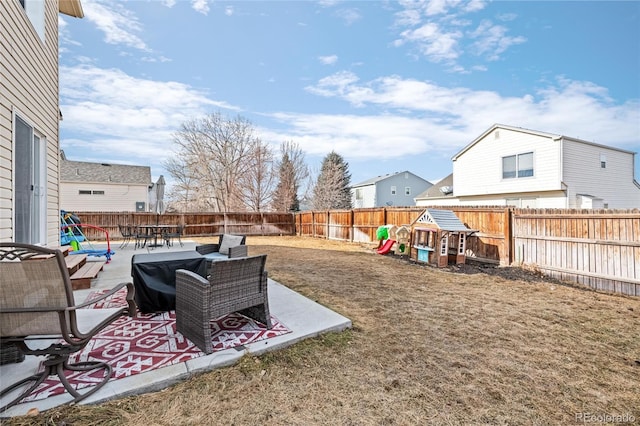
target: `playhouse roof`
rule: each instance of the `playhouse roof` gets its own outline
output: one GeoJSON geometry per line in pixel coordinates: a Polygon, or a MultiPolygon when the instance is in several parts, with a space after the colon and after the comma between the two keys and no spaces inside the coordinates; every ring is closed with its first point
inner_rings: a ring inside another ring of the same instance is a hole
{"type": "Polygon", "coordinates": [[[460,220],[453,211],[449,210],[431,209],[426,209],[416,220],[413,224],[418,224],[422,223],[429,224],[435,224],[440,230],[455,232],[475,232],[475,230],[470,229],[463,223],[460,220]]]}

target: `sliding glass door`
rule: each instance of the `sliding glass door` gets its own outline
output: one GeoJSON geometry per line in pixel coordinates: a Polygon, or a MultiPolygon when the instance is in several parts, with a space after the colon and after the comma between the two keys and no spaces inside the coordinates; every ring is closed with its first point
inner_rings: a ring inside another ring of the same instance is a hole
{"type": "Polygon", "coordinates": [[[14,174],[15,178],[14,193],[15,197],[14,224],[14,238],[15,242],[34,244],[46,244],[46,157],[45,140],[37,134],[34,128],[16,114],[15,118],[14,139],[14,174]]]}

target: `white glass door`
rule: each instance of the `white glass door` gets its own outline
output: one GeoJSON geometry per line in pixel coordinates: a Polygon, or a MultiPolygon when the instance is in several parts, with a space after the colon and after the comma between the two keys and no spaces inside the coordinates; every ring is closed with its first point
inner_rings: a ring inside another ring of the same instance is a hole
{"type": "Polygon", "coordinates": [[[14,158],[15,194],[15,216],[14,228],[15,242],[34,244],[44,244],[46,235],[46,175],[45,140],[35,133],[33,127],[15,114],[15,130],[14,134],[15,152],[14,158]]]}

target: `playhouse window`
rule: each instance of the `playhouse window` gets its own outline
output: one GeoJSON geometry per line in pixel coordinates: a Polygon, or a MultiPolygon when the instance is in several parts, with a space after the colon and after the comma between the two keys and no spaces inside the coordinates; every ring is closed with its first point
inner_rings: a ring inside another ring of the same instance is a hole
{"type": "Polygon", "coordinates": [[[447,236],[443,236],[441,239],[440,244],[440,255],[442,256],[446,256],[448,253],[448,240],[447,236]]]}
{"type": "Polygon", "coordinates": [[[463,255],[465,252],[465,240],[466,242],[465,235],[467,234],[461,233],[459,235],[458,250],[458,254],[463,255]]]}

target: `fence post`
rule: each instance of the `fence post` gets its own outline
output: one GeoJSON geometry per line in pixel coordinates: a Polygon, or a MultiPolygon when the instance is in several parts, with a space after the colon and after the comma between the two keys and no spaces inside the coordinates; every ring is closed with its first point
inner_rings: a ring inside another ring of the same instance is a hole
{"type": "Polygon", "coordinates": [[[349,218],[350,224],[349,228],[350,238],[349,237],[350,242],[353,242],[354,240],[354,236],[355,232],[354,227],[354,210],[352,209],[351,208],[349,218]]]}
{"type": "Polygon", "coordinates": [[[506,266],[510,266],[513,262],[513,255],[515,247],[513,239],[512,218],[512,209],[508,207],[504,209],[504,231],[503,229],[505,243],[504,248],[506,252],[505,255],[507,263],[506,266]]]}

